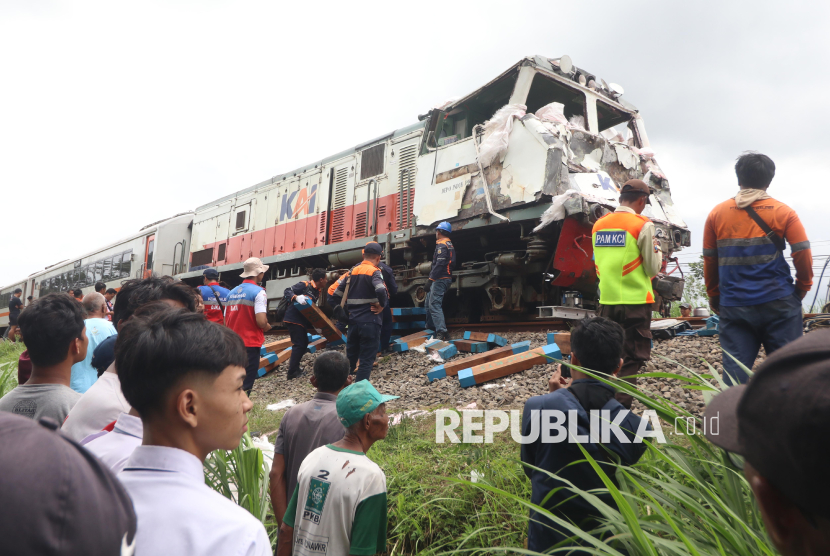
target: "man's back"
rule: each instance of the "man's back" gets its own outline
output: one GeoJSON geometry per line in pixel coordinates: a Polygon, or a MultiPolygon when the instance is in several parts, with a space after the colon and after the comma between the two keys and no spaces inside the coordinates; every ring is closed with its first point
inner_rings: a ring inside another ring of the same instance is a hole
{"type": "Polygon", "coordinates": [[[336,394],[316,393],[313,399],[290,409],[285,415],[280,423],[278,434],[275,443],[275,454],[283,454],[285,459],[286,491],[290,497],[296,487],[298,472],[303,461],[309,453],[322,446],[336,442],[344,436],[345,430],[339,420],[336,410],[336,394]]]}
{"type": "Polygon", "coordinates": [[[200,293],[205,307],[204,314],[207,319],[218,324],[224,324],[224,309],[227,305],[228,300],[229,290],[220,286],[218,283],[212,282],[211,284],[199,286],[200,293]]]}
{"type": "Polygon", "coordinates": [[[123,395],[117,373],[105,372],[81,397],[69,413],[62,428],[62,433],[78,443],[89,435],[100,431],[106,426],[116,420],[121,413],[129,412],[131,407],[123,395]]]}
{"type": "Polygon", "coordinates": [[[118,476],[132,499],[138,522],[136,538],[137,555],[146,556],[165,556],[169,555],[196,556],[240,555],[250,556],[271,555],[270,541],[263,525],[247,511],[205,485],[202,463],[194,456],[182,450],[156,446],[139,446],[128,461],[126,467],[118,476]]]}
{"type": "MultiPolygon", "coordinates": [[[[812,259],[809,242],[803,226],[794,210],[783,203],[764,194],[760,200],[739,203],[733,198],[721,203],[714,208],[707,219],[704,231],[704,252],[707,290],[710,297],[720,296],[719,301],[721,306],[749,306],[764,303],[790,295],[794,292],[793,281],[790,269],[783,252],[779,251],[758,224],[754,222],[744,207],[750,205],[766,224],[781,238],[786,239],[790,245],[797,276],[796,287],[807,292],[812,282],[812,259]]],[[[749,201],[753,199],[747,195],[749,201]]]]}
{"type": "Polygon", "coordinates": [[[70,385],[72,389],[82,394],[85,392],[94,384],[98,377],[97,371],[92,367],[92,359],[95,348],[106,339],[117,334],[116,330],[112,323],[102,318],[90,318],[84,320],[86,332],[89,342],[85,359],[73,365],[70,385]]]}
{"type": "Polygon", "coordinates": [[[294,529],[294,556],[315,556],[324,553],[328,556],[345,556],[350,554],[369,555],[385,551],[387,512],[386,479],[382,470],[363,453],[327,445],[314,450],[303,462],[299,474],[299,480],[285,515],[284,522],[294,529]]]}
{"type": "Polygon", "coordinates": [[[81,395],[70,388],[60,384],[36,384],[26,383],[18,386],[0,399],[0,411],[6,411],[36,420],[45,417],[53,418],[58,424],[62,424],[75,403],[80,399],[81,395]]]}

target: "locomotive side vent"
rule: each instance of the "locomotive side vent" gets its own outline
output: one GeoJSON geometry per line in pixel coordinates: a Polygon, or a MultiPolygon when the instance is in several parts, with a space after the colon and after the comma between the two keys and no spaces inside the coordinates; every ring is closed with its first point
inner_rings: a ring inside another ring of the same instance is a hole
{"type": "MultiPolygon", "coordinates": [[[[337,170],[335,174],[335,183],[333,203],[332,207],[331,240],[332,243],[343,241],[345,234],[345,224],[346,212],[345,208],[348,185],[348,167],[344,167],[337,170]]],[[[321,221],[321,226],[325,225],[321,221]]]]}
{"type": "Polygon", "coordinates": [[[366,223],[366,211],[357,214],[355,225],[355,230],[354,237],[356,238],[365,237],[366,223]]]}
{"type": "Polygon", "coordinates": [[[365,149],[361,154],[360,181],[364,180],[383,173],[384,163],[385,143],[381,144],[365,149]]]}
{"type": "Polygon", "coordinates": [[[208,248],[200,251],[192,252],[191,266],[197,266],[208,265],[212,263],[213,257],[213,248],[208,248]]]}
{"type": "Polygon", "coordinates": [[[221,243],[218,248],[217,261],[222,261],[225,259],[226,251],[227,244],[225,243],[221,243]]]}
{"type": "Polygon", "coordinates": [[[413,225],[412,212],[414,205],[416,163],[417,146],[413,144],[402,148],[400,152],[399,167],[399,194],[401,197],[398,209],[401,214],[398,215],[398,229],[402,229],[413,225]]]}

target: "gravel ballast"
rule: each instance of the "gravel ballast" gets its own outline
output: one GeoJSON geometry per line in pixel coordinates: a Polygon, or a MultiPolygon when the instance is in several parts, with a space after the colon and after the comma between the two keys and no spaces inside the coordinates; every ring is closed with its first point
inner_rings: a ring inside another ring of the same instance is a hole
{"type": "MultiPolygon", "coordinates": [[[[546,393],[548,379],[553,370],[553,365],[537,365],[525,371],[480,385],[461,389],[456,376],[429,382],[425,376],[437,363],[418,350],[382,356],[372,372],[371,382],[381,393],[400,396],[400,399],[389,402],[387,411],[391,413],[412,409],[429,409],[437,407],[464,407],[476,402],[476,409],[520,409],[529,397],[546,393]]],[[[665,372],[688,376],[688,372],[677,364],[664,360],[660,356],[670,359],[700,374],[710,372],[705,360],[722,374],[722,355],[717,337],[683,337],[655,341],[652,355],[643,372],[665,372]]],[[[306,354],[301,363],[303,376],[290,381],[286,379],[287,361],[277,370],[256,381],[252,395],[253,401],[273,404],[290,398],[299,403],[309,400],[315,392],[309,381],[316,354],[306,354]]],[[[640,378],[638,384],[640,388],[654,397],[661,396],[696,414],[703,410],[704,404],[701,391],[682,388],[681,382],[675,379],[655,378],[640,378]]],[[[531,349],[546,344],[546,333],[540,332],[500,333],[511,343],[530,341],[531,349]]],[[[635,401],[633,409],[639,413],[644,407],[635,401]]],[[[470,354],[459,354],[450,360],[455,361],[470,354]]],[[[756,366],[764,358],[763,351],[756,361],[756,366]]],[[[453,337],[461,337],[457,332],[453,337]]]]}

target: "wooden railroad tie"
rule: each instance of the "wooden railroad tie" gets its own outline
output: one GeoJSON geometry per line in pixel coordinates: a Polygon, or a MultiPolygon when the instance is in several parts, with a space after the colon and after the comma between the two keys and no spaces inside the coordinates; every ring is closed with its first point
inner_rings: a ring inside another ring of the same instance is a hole
{"type": "Polygon", "coordinates": [[[522,353],[460,370],[457,374],[461,387],[469,387],[526,370],[534,366],[551,362],[550,358],[561,359],[561,351],[557,345],[548,345],[522,353]]]}
{"type": "Polygon", "coordinates": [[[435,367],[428,372],[427,376],[430,382],[438,379],[457,375],[459,371],[492,361],[495,361],[509,356],[529,351],[530,341],[524,341],[507,346],[494,349],[481,354],[475,355],[459,360],[442,364],[435,367]]]}
{"type": "Polygon", "coordinates": [[[329,348],[346,342],[346,337],[338,330],[333,322],[314,304],[305,305],[294,302],[294,307],[310,322],[313,327],[321,330],[322,336],[326,338],[329,348]]]}
{"type": "Polygon", "coordinates": [[[465,331],[464,334],[463,339],[491,343],[503,347],[507,345],[508,343],[507,339],[501,336],[495,334],[482,332],[475,332],[465,331]]]}
{"type": "Polygon", "coordinates": [[[424,346],[428,352],[435,352],[443,359],[448,359],[454,356],[458,353],[457,347],[452,343],[446,342],[439,340],[433,340],[424,346]]]}
{"type": "Polygon", "coordinates": [[[471,340],[464,340],[458,339],[452,341],[456,346],[459,352],[472,353],[482,353],[488,351],[490,345],[486,342],[482,342],[471,340]]]}
{"type": "Polygon", "coordinates": [[[562,355],[570,355],[571,351],[571,347],[570,342],[571,336],[570,332],[552,332],[547,334],[547,344],[555,344],[560,348],[562,355]]]}
{"type": "Polygon", "coordinates": [[[426,342],[434,331],[426,329],[428,330],[423,330],[410,335],[405,336],[395,340],[391,348],[393,352],[402,352],[407,351],[413,347],[418,346],[426,342]]]}

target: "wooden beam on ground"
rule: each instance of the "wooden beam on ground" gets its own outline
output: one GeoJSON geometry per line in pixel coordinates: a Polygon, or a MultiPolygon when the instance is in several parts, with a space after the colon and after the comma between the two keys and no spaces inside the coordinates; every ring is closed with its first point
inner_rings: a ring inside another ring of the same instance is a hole
{"type": "Polygon", "coordinates": [[[396,322],[393,321],[392,326],[393,329],[398,330],[421,329],[426,327],[426,322],[422,321],[396,322]]]}
{"type": "Polygon", "coordinates": [[[457,347],[452,343],[446,342],[439,340],[434,340],[431,342],[427,343],[425,347],[428,352],[435,352],[443,359],[448,359],[454,356],[458,353],[457,347]]]}
{"type": "Polygon", "coordinates": [[[258,369],[258,376],[263,376],[269,372],[273,371],[282,363],[288,360],[291,354],[292,349],[293,348],[289,347],[278,354],[275,360],[264,367],[258,369]]]}
{"type": "Polygon", "coordinates": [[[480,342],[472,340],[464,340],[458,339],[452,341],[460,352],[471,353],[482,353],[488,351],[489,347],[488,342],[480,342]]]}
{"type": "Polygon", "coordinates": [[[310,322],[313,327],[322,330],[322,336],[326,338],[330,347],[343,343],[347,340],[340,332],[332,321],[314,304],[305,305],[294,302],[294,307],[299,310],[302,315],[310,322]]]}
{"type": "Polygon", "coordinates": [[[469,387],[500,378],[526,370],[534,366],[551,362],[550,358],[561,359],[561,351],[557,345],[547,345],[517,355],[513,355],[496,361],[489,362],[459,371],[458,376],[459,382],[462,387],[469,387]]]}
{"type": "Polygon", "coordinates": [[[278,352],[292,346],[291,338],[284,338],[279,340],[266,343],[262,346],[261,353],[262,356],[266,355],[267,353],[278,352]]]}
{"type": "Polygon", "coordinates": [[[308,353],[312,354],[317,352],[326,348],[327,342],[326,338],[319,338],[314,341],[308,344],[308,353]]]}
{"type": "Polygon", "coordinates": [[[498,360],[513,355],[529,351],[530,341],[524,341],[507,346],[494,349],[481,354],[475,355],[459,360],[442,364],[435,367],[428,372],[427,376],[430,382],[438,379],[457,375],[459,371],[488,362],[498,360]]]}
{"type": "Polygon", "coordinates": [[[424,330],[419,332],[400,338],[393,343],[391,348],[393,352],[405,352],[412,348],[423,344],[428,340],[433,331],[429,330],[424,330]]]}
{"type": "Polygon", "coordinates": [[[547,344],[555,344],[560,348],[562,355],[569,355],[571,352],[570,340],[571,336],[570,332],[560,332],[556,333],[547,333],[547,344]]]}
{"type": "Polygon", "coordinates": [[[395,316],[426,315],[426,308],[422,307],[409,307],[407,308],[392,308],[392,315],[395,316]]]}
{"type": "Polygon", "coordinates": [[[495,344],[502,347],[506,346],[509,342],[505,338],[492,333],[464,331],[463,339],[468,340],[481,341],[495,344]]]}

